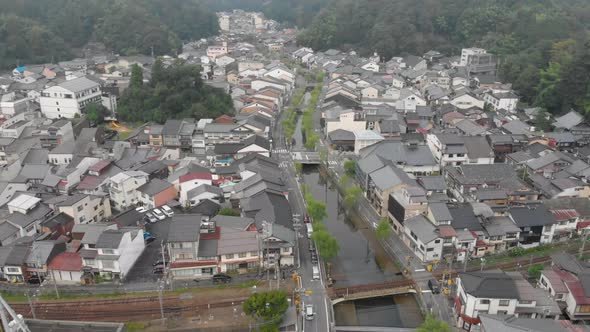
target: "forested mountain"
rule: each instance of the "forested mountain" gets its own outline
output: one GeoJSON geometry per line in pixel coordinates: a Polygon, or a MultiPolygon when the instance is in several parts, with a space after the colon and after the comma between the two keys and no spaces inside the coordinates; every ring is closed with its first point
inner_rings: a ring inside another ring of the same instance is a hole
{"type": "Polygon", "coordinates": [[[167,67],[163,66],[161,60],[157,60],[153,65],[151,81],[145,85],[143,81],[142,71],[136,64],[132,69],[129,88],[125,90],[118,103],[118,114],[122,120],[133,122],[155,121],[163,124],[167,119],[190,118],[215,118],[223,114],[227,114],[233,111],[233,104],[230,96],[220,89],[214,88],[203,83],[200,72],[201,68],[196,65],[189,65],[180,60],[167,67]]]}
{"type": "Polygon", "coordinates": [[[0,0],[0,67],[6,68],[21,63],[33,63],[64,60],[74,55],[72,49],[81,47],[90,41],[102,42],[113,52],[123,54],[150,53],[152,46],[155,54],[172,53],[181,46],[181,40],[197,39],[214,35],[219,30],[215,13],[206,9],[196,0],[53,0],[49,1],[29,0],[0,0]]]}
{"type": "Polygon", "coordinates": [[[590,112],[590,79],[588,33],[590,22],[590,2],[586,0],[333,0],[314,18],[312,23],[298,38],[299,43],[319,50],[354,47],[366,55],[376,51],[386,60],[395,55],[412,54],[420,55],[429,50],[434,49],[450,55],[459,53],[462,47],[478,46],[498,55],[501,60],[500,77],[508,82],[513,82],[523,101],[544,107],[555,113],[574,107],[590,112]]]}
{"type": "Polygon", "coordinates": [[[212,11],[229,11],[233,9],[240,9],[248,11],[254,11],[263,12],[266,17],[288,25],[300,27],[308,26],[312,21],[315,15],[324,7],[328,4],[329,0],[203,0],[203,4],[212,11]]]}

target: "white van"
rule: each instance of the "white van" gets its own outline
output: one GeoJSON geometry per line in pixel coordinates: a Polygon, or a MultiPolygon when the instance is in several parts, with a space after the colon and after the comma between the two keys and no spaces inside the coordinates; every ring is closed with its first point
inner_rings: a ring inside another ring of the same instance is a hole
{"type": "Polygon", "coordinates": [[[312,280],[320,280],[320,276],[319,267],[315,265],[313,266],[312,267],[312,280]]]}
{"type": "Polygon", "coordinates": [[[314,318],[314,309],[312,304],[310,304],[305,306],[305,319],[308,320],[313,320],[314,318]]]}
{"type": "Polygon", "coordinates": [[[306,225],[307,231],[307,237],[310,238],[311,238],[311,236],[313,232],[313,227],[311,223],[307,223],[306,225]]]}

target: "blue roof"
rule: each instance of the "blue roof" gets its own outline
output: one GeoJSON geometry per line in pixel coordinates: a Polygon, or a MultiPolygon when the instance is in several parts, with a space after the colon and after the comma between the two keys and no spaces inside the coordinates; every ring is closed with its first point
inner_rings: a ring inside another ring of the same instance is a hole
{"type": "Polygon", "coordinates": [[[23,73],[26,69],[26,67],[24,66],[19,66],[21,67],[17,67],[16,70],[21,73],[23,73]]]}

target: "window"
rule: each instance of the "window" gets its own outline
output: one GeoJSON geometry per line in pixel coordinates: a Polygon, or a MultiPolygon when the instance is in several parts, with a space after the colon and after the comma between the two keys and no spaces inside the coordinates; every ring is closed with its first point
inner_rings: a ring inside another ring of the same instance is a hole
{"type": "Polygon", "coordinates": [[[499,302],[499,306],[508,306],[510,302],[510,300],[500,300],[499,302]]]}
{"type": "Polygon", "coordinates": [[[426,250],[427,252],[431,252],[434,251],[434,248],[427,248],[426,250]]]}
{"type": "Polygon", "coordinates": [[[94,259],[85,259],[86,265],[94,266],[96,263],[94,259]]]}
{"type": "Polygon", "coordinates": [[[490,304],[490,300],[486,299],[481,299],[479,302],[479,304],[488,305],[490,304]]]}
{"type": "Polygon", "coordinates": [[[84,222],[86,220],[85,216],[80,216],[79,220],[81,221],[79,222],[84,222]]]}
{"type": "Polygon", "coordinates": [[[245,258],[247,255],[247,253],[239,253],[238,256],[240,258],[245,258]]]}
{"type": "Polygon", "coordinates": [[[234,258],[234,254],[226,254],[225,257],[227,259],[233,259],[234,258]]]}
{"type": "Polygon", "coordinates": [[[250,254],[250,256],[258,256],[258,252],[256,251],[251,251],[250,254]]]}
{"type": "Polygon", "coordinates": [[[105,255],[112,255],[114,254],[114,250],[112,249],[102,249],[102,253],[105,255]]]}
{"type": "Polygon", "coordinates": [[[17,267],[6,267],[7,272],[10,273],[19,273],[20,271],[21,270],[17,267]]]}
{"type": "Polygon", "coordinates": [[[438,239],[434,241],[435,244],[439,244],[440,243],[440,239],[438,239]]]}
{"type": "Polygon", "coordinates": [[[112,261],[104,260],[103,259],[102,264],[103,269],[113,269],[115,268],[114,266],[114,262],[112,261]]]}
{"type": "Polygon", "coordinates": [[[77,211],[79,212],[83,210],[83,206],[81,205],[77,207],[77,211]]]}

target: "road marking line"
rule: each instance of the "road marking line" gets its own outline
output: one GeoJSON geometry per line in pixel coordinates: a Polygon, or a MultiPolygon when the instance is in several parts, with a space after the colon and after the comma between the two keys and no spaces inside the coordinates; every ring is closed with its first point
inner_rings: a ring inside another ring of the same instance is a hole
{"type": "Polygon", "coordinates": [[[326,315],[325,314],[327,327],[326,331],[330,331],[330,319],[328,309],[328,302],[327,298],[324,298],[325,303],[325,307],[326,315]]]}

